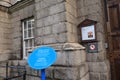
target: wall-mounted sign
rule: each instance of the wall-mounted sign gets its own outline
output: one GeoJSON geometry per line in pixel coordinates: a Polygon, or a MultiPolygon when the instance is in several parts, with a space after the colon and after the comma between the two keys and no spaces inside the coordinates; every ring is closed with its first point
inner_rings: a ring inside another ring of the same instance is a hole
{"type": "Polygon", "coordinates": [[[35,49],[29,56],[28,59],[28,63],[31,68],[36,69],[43,69],[47,68],[53,64],[55,62],[57,57],[56,53],[54,49],[50,47],[44,47],[46,46],[35,49]]]}
{"type": "Polygon", "coordinates": [[[78,29],[79,27],[80,38],[80,42],[89,42],[96,41],[96,23],[98,22],[91,20],[87,19],[85,20],[81,23],[79,24],[78,29]]]}
{"type": "Polygon", "coordinates": [[[85,40],[95,40],[95,35],[96,37],[95,32],[95,26],[93,25],[89,25],[91,26],[82,27],[81,29],[81,33],[82,41],[85,40]]]}
{"type": "Polygon", "coordinates": [[[98,51],[98,43],[96,42],[94,43],[88,43],[87,48],[88,53],[97,53],[98,51]]]}

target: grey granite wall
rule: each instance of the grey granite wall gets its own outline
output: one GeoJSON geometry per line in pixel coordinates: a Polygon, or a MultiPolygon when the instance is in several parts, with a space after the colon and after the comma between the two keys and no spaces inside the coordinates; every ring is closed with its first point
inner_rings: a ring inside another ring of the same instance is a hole
{"type": "MultiPolygon", "coordinates": [[[[90,19],[96,21],[97,21],[96,27],[97,37],[98,49],[98,53],[88,53],[87,51],[87,60],[89,67],[90,76],[90,80],[109,80],[110,75],[109,74],[110,69],[109,66],[110,68],[109,62],[106,57],[108,56],[106,56],[105,41],[105,34],[104,30],[105,24],[104,6],[103,0],[77,0],[78,13],[78,17],[79,23],[86,19],[90,19]]],[[[84,43],[85,48],[86,47],[87,47],[86,45],[88,44],[86,43],[84,43]]]]}
{"type": "MultiPolygon", "coordinates": [[[[33,0],[29,0],[29,5],[24,6],[16,5],[10,8],[11,17],[12,35],[12,52],[15,54],[11,54],[16,58],[20,58],[20,55],[22,51],[22,45],[21,41],[22,39],[22,35],[21,20],[34,16],[35,20],[35,48],[44,45],[54,47],[57,52],[57,59],[56,63],[46,70],[47,74],[47,79],[54,80],[89,80],[90,77],[90,80],[109,80],[109,63],[107,59],[106,58],[106,51],[104,46],[105,42],[104,29],[104,13],[103,4],[102,0],[51,0],[35,0],[35,3],[33,0]],[[88,53],[85,51],[85,47],[78,43],[78,36],[80,36],[81,35],[77,35],[77,25],[85,19],[91,19],[97,21],[97,32],[98,48],[98,53],[88,53]]],[[[39,79],[39,71],[34,70],[28,67],[27,68],[27,80],[34,80],[39,79]],[[28,72],[31,71],[32,73],[28,72]]]]}
{"type": "Polygon", "coordinates": [[[10,15],[8,13],[8,9],[6,7],[0,6],[0,61],[6,60],[10,58],[10,55],[12,51],[10,50],[12,49],[11,46],[12,45],[11,40],[12,39],[11,36],[11,32],[10,19],[10,15]]]}

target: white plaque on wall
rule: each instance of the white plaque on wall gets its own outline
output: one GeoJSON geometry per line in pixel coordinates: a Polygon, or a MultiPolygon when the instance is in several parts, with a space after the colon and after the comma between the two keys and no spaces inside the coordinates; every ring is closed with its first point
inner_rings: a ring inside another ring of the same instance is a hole
{"type": "Polygon", "coordinates": [[[81,34],[82,37],[83,42],[85,40],[95,40],[95,35],[96,37],[95,32],[95,26],[93,25],[89,25],[91,26],[86,26],[81,28],[81,33],[82,35],[81,34]]]}

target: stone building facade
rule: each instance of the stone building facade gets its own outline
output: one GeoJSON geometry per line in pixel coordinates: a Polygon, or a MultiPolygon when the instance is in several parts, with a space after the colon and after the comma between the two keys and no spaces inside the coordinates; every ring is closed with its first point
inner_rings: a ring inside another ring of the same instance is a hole
{"type": "Polygon", "coordinates": [[[0,42],[0,60],[3,61],[13,62],[15,66],[18,62],[22,65],[26,65],[27,69],[27,80],[39,80],[39,71],[35,70],[32,69],[28,67],[26,61],[26,57],[24,54],[24,43],[23,31],[24,33],[23,27],[21,27],[25,24],[23,22],[30,19],[34,19],[34,45],[28,52],[36,48],[44,45],[53,47],[56,50],[57,54],[57,60],[54,65],[53,65],[49,68],[46,70],[47,80],[110,80],[110,65],[106,55],[106,49],[104,45],[106,41],[105,40],[105,32],[104,28],[106,23],[105,18],[104,1],[102,0],[22,0],[7,7],[6,7],[2,5],[0,7],[0,37],[1,35],[0,42]],[[86,51],[86,47],[87,43],[82,44],[78,41],[80,40],[78,32],[78,28],[77,28],[80,23],[86,19],[90,19],[96,21],[97,21],[96,27],[96,31],[98,47],[98,52],[96,53],[89,53],[86,51]]]}

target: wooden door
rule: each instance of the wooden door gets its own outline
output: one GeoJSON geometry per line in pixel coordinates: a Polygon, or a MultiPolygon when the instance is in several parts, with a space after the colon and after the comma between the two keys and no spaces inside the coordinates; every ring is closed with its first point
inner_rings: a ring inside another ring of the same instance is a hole
{"type": "Polygon", "coordinates": [[[108,0],[113,2],[110,3],[109,1],[108,6],[108,12],[109,18],[107,28],[107,38],[109,39],[107,39],[109,47],[108,48],[108,56],[110,61],[111,67],[111,75],[112,79],[110,80],[120,80],[120,5],[119,0],[118,1],[112,0],[114,1],[110,0],[108,0]]]}

